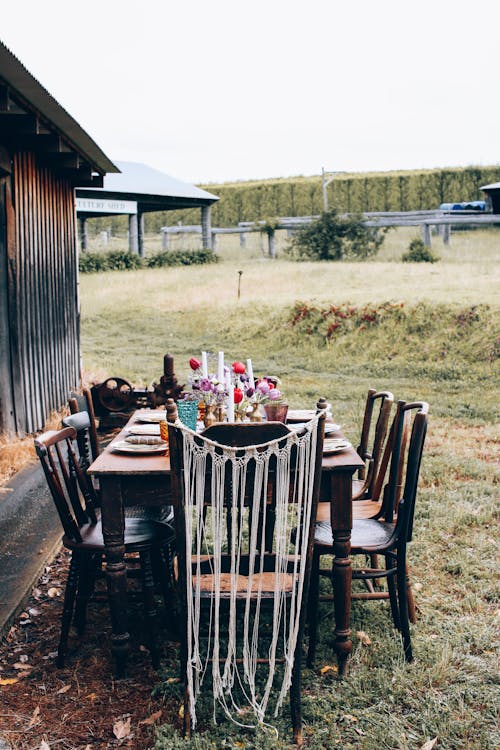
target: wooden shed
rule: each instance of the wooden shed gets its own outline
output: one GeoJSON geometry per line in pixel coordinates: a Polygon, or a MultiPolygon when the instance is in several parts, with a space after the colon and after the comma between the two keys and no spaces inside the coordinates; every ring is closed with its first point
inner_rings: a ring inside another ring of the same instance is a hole
{"type": "Polygon", "coordinates": [[[144,256],[144,238],[143,219],[145,213],[199,207],[201,212],[202,247],[211,248],[211,205],[218,200],[218,197],[189,183],[184,182],[144,164],[118,161],[119,174],[110,174],[105,177],[103,188],[77,188],[76,192],[77,212],[80,229],[81,248],[84,252],[87,248],[86,218],[128,214],[129,220],[129,250],[144,256]]]}
{"type": "Polygon", "coordinates": [[[102,186],[104,173],[119,171],[80,126],[24,67],[16,57],[0,42],[0,432],[23,434],[41,429],[49,413],[66,402],[70,390],[80,383],[80,360],[77,241],[74,189],[75,185],[102,186]]]}
{"type": "Polygon", "coordinates": [[[488,202],[491,206],[492,213],[496,214],[500,214],[500,182],[490,184],[479,188],[487,194],[488,202]]]}

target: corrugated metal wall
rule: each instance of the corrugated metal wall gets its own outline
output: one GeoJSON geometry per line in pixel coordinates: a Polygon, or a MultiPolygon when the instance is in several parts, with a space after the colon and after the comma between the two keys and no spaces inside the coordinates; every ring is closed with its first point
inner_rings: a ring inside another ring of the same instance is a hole
{"type": "Polygon", "coordinates": [[[51,410],[60,408],[67,400],[68,392],[79,383],[79,336],[77,270],[76,223],[73,190],[69,182],[55,177],[50,169],[38,166],[32,153],[16,153],[13,158],[13,197],[15,220],[15,238],[9,258],[12,371],[14,380],[16,425],[18,433],[40,430],[51,410]]]}

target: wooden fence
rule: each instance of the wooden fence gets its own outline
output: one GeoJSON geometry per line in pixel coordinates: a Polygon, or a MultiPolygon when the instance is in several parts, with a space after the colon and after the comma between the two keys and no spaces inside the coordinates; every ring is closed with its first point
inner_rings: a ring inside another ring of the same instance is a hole
{"type": "MultiPolygon", "coordinates": [[[[450,231],[452,226],[468,225],[472,226],[489,225],[500,225],[500,215],[471,212],[451,213],[439,210],[431,211],[395,212],[369,212],[362,214],[364,225],[370,227],[398,227],[413,226],[420,227],[422,239],[425,245],[430,247],[432,243],[431,234],[432,227],[437,227],[445,245],[449,244],[451,237],[450,231]]],[[[211,247],[217,253],[217,236],[225,234],[234,234],[240,236],[240,245],[245,248],[245,237],[247,233],[259,232],[263,235],[267,235],[269,257],[276,257],[275,230],[287,230],[290,235],[300,226],[308,223],[319,217],[315,216],[306,216],[302,217],[280,217],[274,227],[270,228],[263,222],[240,222],[237,227],[219,228],[211,228],[211,247]]],[[[169,235],[201,234],[201,225],[177,225],[168,227],[162,227],[162,249],[168,249],[169,235]]]]}

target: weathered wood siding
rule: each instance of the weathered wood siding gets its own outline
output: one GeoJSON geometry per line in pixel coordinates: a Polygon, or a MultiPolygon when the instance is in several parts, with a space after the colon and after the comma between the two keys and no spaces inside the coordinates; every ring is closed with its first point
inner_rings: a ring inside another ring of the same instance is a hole
{"type": "Polygon", "coordinates": [[[76,220],[73,189],[69,181],[56,177],[49,168],[37,166],[33,153],[15,153],[13,157],[13,189],[14,241],[8,244],[10,332],[15,416],[15,429],[20,434],[41,429],[51,410],[60,408],[67,400],[68,394],[79,382],[79,325],[76,230],[76,220]]]}

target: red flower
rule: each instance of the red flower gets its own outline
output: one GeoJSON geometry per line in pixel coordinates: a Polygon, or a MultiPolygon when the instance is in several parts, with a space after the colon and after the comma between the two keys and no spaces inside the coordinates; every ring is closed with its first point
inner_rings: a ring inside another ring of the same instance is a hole
{"type": "Polygon", "coordinates": [[[243,391],[239,388],[235,388],[234,391],[234,403],[236,404],[240,403],[243,399],[243,391]]]}
{"type": "Polygon", "coordinates": [[[232,364],[233,373],[238,374],[244,374],[246,370],[245,366],[242,362],[236,361],[232,364]]]}
{"type": "Polygon", "coordinates": [[[189,364],[192,370],[195,371],[201,367],[201,361],[194,357],[189,360],[189,364]]]}

